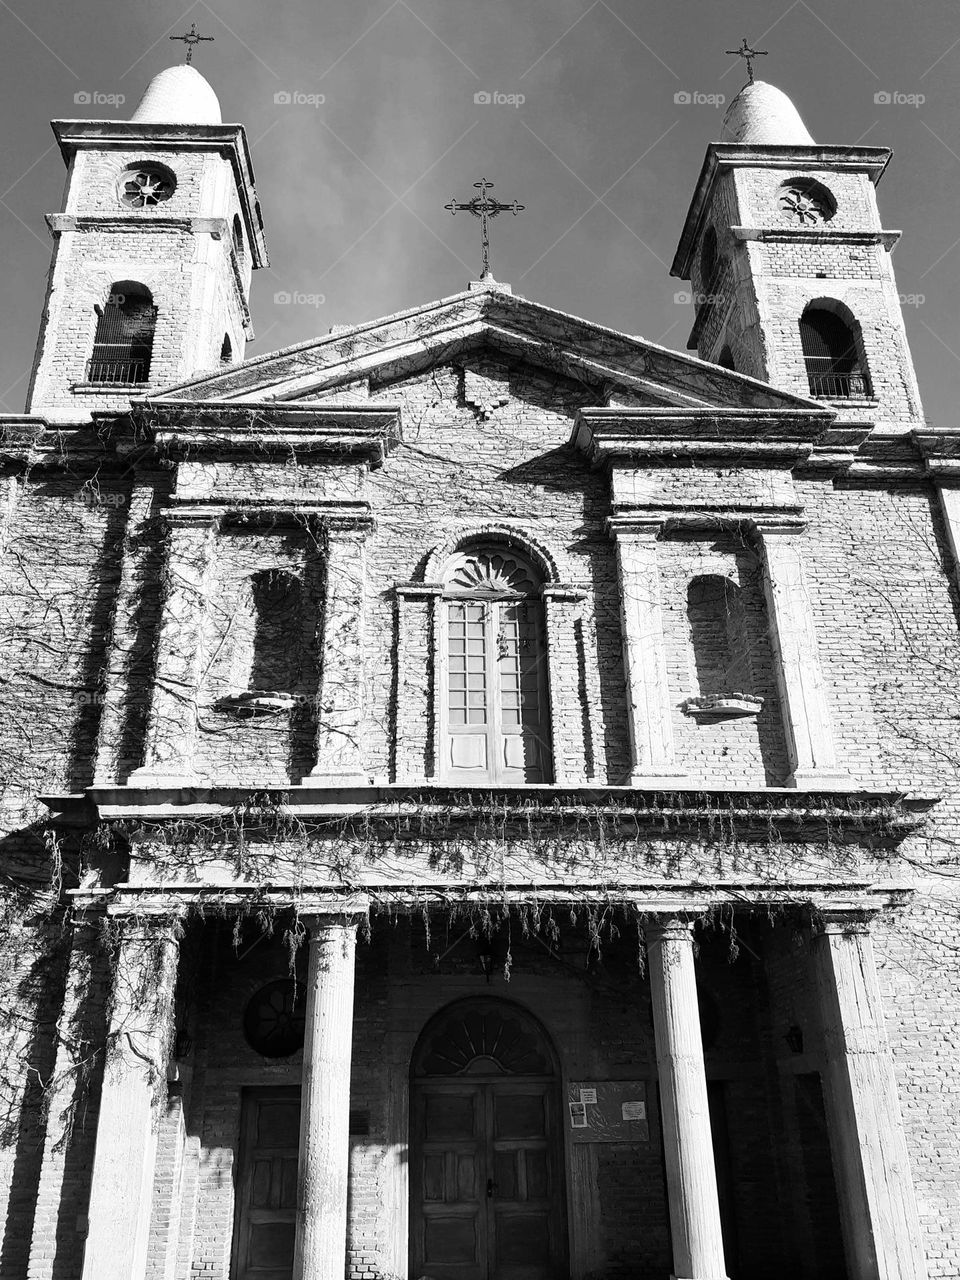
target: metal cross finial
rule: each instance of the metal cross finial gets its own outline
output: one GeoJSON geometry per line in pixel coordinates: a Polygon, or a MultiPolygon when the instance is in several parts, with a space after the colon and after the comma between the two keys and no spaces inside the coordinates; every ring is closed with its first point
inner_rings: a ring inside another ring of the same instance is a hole
{"type": "Polygon", "coordinates": [[[524,210],[525,206],[515,200],[509,204],[505,204],[486,194],[495,186],[484,178],[473,184],[480,193],[467,202],[457,202],[455,198],[443,207],[454,215],[459,211],[466,211],[481,219],[482,255],[482,279],[492,278],[490,267],[488,219],[496,216],[503,212],[510,212],[515,215],[524,210]]]}
{"type": "Polygon", "coordinates": [[[754,73],[752,61],[756,56],[767,56],[768,51],[756,50],[750,47],[746,37],[744,37],[741,46],[735,50],[727,50],[726,54],[742,57],[746,62],[749,83],[754,83],[754,73]]]}
{"type": "Polygon", "coordinates": [[[195,22],[191,24],[191,30],[184,35],[170,35],[170,39],[184,42],[187,46],[186,57],[186,64],[191,65],[194,47],[199,42],[212,41],[216,38],[204,36],[198,34],[195,22]]]}

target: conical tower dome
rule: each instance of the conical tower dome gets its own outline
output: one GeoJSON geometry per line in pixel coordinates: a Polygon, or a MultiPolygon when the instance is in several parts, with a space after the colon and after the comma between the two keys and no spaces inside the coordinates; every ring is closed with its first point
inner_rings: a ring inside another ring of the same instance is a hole
{"type": "Polygon", "coordinates": [[[781,90],[763,80],[746,84],[730,103],[723,120],[720,138],[721,143],[753,145],[813,145],[814,141],[791,99],[781,90]]]}
{"type": "Polygon", "coordinates": [[[159,72],[150,82],[130,121],[140,123],[185,124],[209,125],[222,123],[221,108],[216,94],[206,79],[191,65],[179,64],[159,72]]]}

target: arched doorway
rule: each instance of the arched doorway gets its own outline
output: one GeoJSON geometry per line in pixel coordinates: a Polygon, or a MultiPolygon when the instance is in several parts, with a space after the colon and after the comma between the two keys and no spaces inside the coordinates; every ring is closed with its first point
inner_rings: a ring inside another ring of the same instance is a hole
{"type": "Polygon", "coordinates": [[[447,1006],[426,1025],[415,1050],[411,1070],[411,1276],[413,1280],[558,1280],[568,1275],[559,1078],[554,1052],[543,1029],[528,1012],[504,1000],[476,997],[447,1006]]]}

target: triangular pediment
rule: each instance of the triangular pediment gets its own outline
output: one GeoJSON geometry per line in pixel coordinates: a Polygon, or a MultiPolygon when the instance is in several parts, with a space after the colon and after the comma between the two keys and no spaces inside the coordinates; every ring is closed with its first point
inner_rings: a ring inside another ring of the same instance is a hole
{"type": "Polygon", "coordinates": [[[767,384],[634,336],[624,334],[515,296],[499,287],[472,290],[370,323],[350,327],[160,390],[155,394],[167,401],[306,401],[331,397],[349,401],[447,363],[525,364],[555,376],[563,376],[595,392],[594,402],[697,409],[759,409],[767,411],[809,409],[815,402],[775,389],[767,384]]]}

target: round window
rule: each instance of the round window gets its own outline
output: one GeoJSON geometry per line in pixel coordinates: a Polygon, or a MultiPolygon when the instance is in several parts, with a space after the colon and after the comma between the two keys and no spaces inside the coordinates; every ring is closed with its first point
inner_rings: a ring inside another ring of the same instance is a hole
{"type": "Polygon", "coordinates": [[[124,172],[119,182],[121,202],[129,208],[153,207],[167,200],[172,196],[176,186],[176,180],[170,170],[154,165],[144,165],[131,168],[124,172]]]}
{"type": "Polygon", "coordinates": [[[799,178],[784,184],[780,191],[778,204],[781,212],[801,225],[809,226],[828,221],[836,211],[836,205],[831,194],[826,187],[812,179],[799,178]]]}
{"type": "Polygon", "coordinates": [[[255,1051],[266,1057],[273,1058],[288,1057],[302,1048],[304,1040],[305,1014],[305,990],[302,983],[295,983],[294,978],[285,978],[270,983],[255,994],[248,1004],[244,1016],[244,1033],[248,1043],[255,1051]]]}

